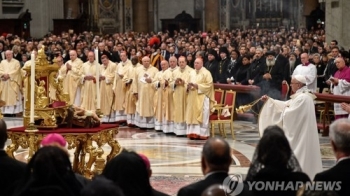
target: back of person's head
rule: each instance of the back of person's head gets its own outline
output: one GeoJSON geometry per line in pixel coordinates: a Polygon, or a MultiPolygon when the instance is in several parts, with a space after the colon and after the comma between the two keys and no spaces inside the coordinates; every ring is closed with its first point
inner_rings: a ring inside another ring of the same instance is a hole
{"type": "Polygon", "coordinates": [[[80,194],[82,196],[124,196],[123,192],[122,191],[113,181],[109,180],[102,176],[98,176],[91,182],[85,186],[82,190],[80,194]]]}
{"type": "Polygon", "coordinates": [[[332,142],[332,145],[335,151],[341,152],[348,156],[350,155],[350,120],[348,119],[338,119],[332,123],[330,127],[330,131],[329,135],[332,142]]]}
{"type": "Polygon", "coordinates": [[[62,147],[65,147],[67,142],[66,141],[62,135],[56,133],[52,133],[50,134],[49,134],[45,137],[44,138],[41,143],[42,146],[47,146],[51,145],[56,144],[62,147]]]}
{"type": "Polygon", "coordinates": [[[202,165],[204,160],[207,167],[208,166],[210,171],[218,171],[216,170],[224,171],[228,171],[229,167],[232,162],[231,149],[228,143],[222,138],[218,137],[214,137],[207,140],[203,147],[202,156],[202,165]]]}
{"type": "Polygon", "coordinates": [[[123,150],[122,152],[107,163],[102,173],[102,175],[118,184],[123,191],[126,196],[132,196],[136,195],[141,196],[148,196],[152,195],[152,188],[149,179],[149,175],[144,162],[142,158],[136,153],[123,150]]]}
{"type": "Polygon", "coordinates": [[[77,180],[72,170],[71,163],[68,154],[63,150],[59,147],[53,146],[46,146],[39,149],[31,159],[28,164],[26,170],[25,176],[22,183],[20,188],[15,195],[28,195],[32,194],[39,195],[44,195],[47,193],[57,193],[61,191],[67,195],[78,195],[82,187],[80,183],[77,180]]]}
{"type": "Polygon", "coordinates": [[[228,195],[226,191],[228,190],[228,187],[224,187],[223,185],[219,184],[215,184],[208,187],[208,188],[203,191],[201,196],[226,196],[228,195]]]}
{"type": "Polygon", "coordinates": [[[305,186],[302,187],[298,190],[296,195],[299,196],[338,196],[338,194],[337,193],[333,191],[317,190],[305,190],[305,186]]]}
{"type": "Polygon", "coordinates": [[[2,119],[0,119],[0,147],[2,150],[5,146],[5,142],[6,143],[8,137],[7,132],[7,127],[6,122],[2,119]]]}
{"type": "Polygon", "coordinates": [[[291,156],[292,151],[288,141],[282,129],[276,125],[272,126],[270,126],[266,128],[263,135],[258,144],[257,149],[257,158],[259,162],[266,166],[287,166],[288,161],[291,156]]]}

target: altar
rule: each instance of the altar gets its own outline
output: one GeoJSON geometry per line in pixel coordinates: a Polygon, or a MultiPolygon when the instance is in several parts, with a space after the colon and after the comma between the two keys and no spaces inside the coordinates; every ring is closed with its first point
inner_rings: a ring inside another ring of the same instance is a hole
{"type": "Polygon", "coordinates": [[[69,95],[63,91],[63,81],[57,74],[60,68],[55,62],[55,58],[53,64],[49,64],[46,57],[44,45],[38,52],[38,54],[32,53],[31,63],[24,66],[23,69],[26,73],[24,80],[24,100],[25,106],[23,116],[23,126],[14,128],[8,129],[8,138],[13,142],[5,148],[7,153],[10,157],[15,158],[15,152],[20,148],[29,150],[27,160],[31,159],[36,151],[40,148],[40,144],[44,137],[51,133],[57,133],[62,135],[68,143],[67,150],[74,149],[73,170],[77,173],[81,174],[88,178],[101,173],[107,161],[111,160],[115,156],[120,153],[122,149],[115,137],[118,132],[118,125],[114,124],[100,124],[99,116],[83,109],[69,105],[69,95]],[[110,146],[110,151],[108,155],[104,156],[103,144],[110,146]]]}

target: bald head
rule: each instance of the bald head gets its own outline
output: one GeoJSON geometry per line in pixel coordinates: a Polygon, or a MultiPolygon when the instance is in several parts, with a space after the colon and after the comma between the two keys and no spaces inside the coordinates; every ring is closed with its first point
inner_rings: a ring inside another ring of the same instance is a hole
{"type": "Polygon", "coordinates": [[[161,64],[162,71],[164,71],[169,68],[169,66],[168,61],[164,60],[163,61],[162,59],[161,64]]]}
{"type": "Polygon", "coordinates": [[[329,135],[332,142],[332,145],[335,152],[340,152],[346,155],[346,156],[350,156],[350,120],[348,119],[338,119],[331,124],[330,129],[330,133],[329,135]]]}
{"type": "Polygon", "coordinates": [[[211,138],[207,140],[203,147],[202,158],[205,163],[203,164],[205,164],[203,169],[207,170],[207,172],[203,171],[205,173],[215,171],[228,171],[230,165],[232,161],[231,153],[231,149],[229,145],[224,139],[217,137],[213,138],[211,138]]]}
{"type": "Polygon", "coordinates": [[[196,70],[200,70],[203,66],[203,59],[201,58],[196,58],[195,63],[194,61],[194,66],[196,70]]]}
{"type": "Polygon", "coordinates": [[[346,65],[344,59],[341,57],[339,57],[335,59],[335,63],[337,68],[340,70],[342,70],[346,65]]]}
{"type": "Polygon", "coordinates": [[[7,126],[4,120],[2,119],[0,119],[0,148],[3,149],[5,145],[5,143],[7,140],[7,126]]]}
{"type": "Polygon", "coordinates": [[[304,65],[308,63],[309,61],[309,57],[307,53],[302,53],[300,57],[302,64],[304,64],[304,65]]]}
{"type": "Polygon", "coordinates": [[[177,65],[177,58],[173,56],[169,58],[169,65],[171,68],[175,68],[177,65]]]}
{"type": "Polygon", "coordinates": [[[142,58],[142,63],[145,68],[148,68],[150,65],[150,58],[146,56],[142,58]]]}
{"type": "Polygon", "coordinates": [[[203,192],[201,196],[227,196],[225,189],[225,187],[223,185],[219,184],[215,184],[209,187],[204,191],[203,192]]]}

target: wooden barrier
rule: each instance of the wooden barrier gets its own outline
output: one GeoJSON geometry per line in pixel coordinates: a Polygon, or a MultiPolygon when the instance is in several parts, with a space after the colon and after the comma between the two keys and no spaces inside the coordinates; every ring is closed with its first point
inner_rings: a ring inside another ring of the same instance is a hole
{"type": "MultiPolygon", "coordinates": [[[[325,93],[315,93],[317,102],[318,101],[323,101],[325,105],[325,109],[322,121],[319,125],[318,123],[318,128],[323,130],[322,135],[323,136],[328,136],[329,134],[329,124],[326,123],[326,114],[328,114],[330,109],[330,104],[333,103],[340,103],[344,102],[346,103],[350,103],[350,96],[344,96],[336,95],[325,93]]],[[[241,93],[245,93],[252,94],[254,97],[259,98],[260,94],[260,89],[258,86],[250,85],[239,85],[223,84],[219,84],[217,83],[213,85],[215,89],[230,90],[237,91],[235,92],[241,93]]]]}

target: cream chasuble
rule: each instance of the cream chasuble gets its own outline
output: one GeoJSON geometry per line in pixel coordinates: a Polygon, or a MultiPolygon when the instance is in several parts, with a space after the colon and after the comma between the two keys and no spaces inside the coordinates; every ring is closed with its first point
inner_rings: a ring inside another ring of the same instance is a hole
{"type": "Polygon", "coordinates": [[[128,70],[132,65],[130,60],[126,60],[126,62],[121,62],[117,65],[116,70],[113,86],[115,94],[114,110],[119,111],[123,111],[124,109],[125,96],[126,90],[126,86],[124,81],[123,83],[123,79],[126,74],[128,70]]]}
{"type": "Polygon", "coordinates": [[[145,82],[145,75],[153,81],[158,71],[158,69],[152,66],[147,67],[149,68],[142,67],[138,70],[135,76],[135,79],[133,83],[133,92],[137,92],[138,94],[138,100],[136,106],[136,110],[140,116],[141,117],[154,117],[154,98],[155,90],[152,83],[153,82],[149,83],[145,82]]]}
{"type": "Polygon", "coordinates": [[[215,102],[214,100],[214,96],[213,79],[210,72],[205,68],[203,67],[199,70],[195,70],[191,71],[190,76],[188,83],[193,83],[198,85],[198,90],[193,87],[188,90],[187,104],[186,111],[186,120],[187,128],[186,133],[188,137],[192,139],[196,138],[203,139],[207,139],[209,136],[209,117],[212,106],[215,102]]]}
{"type": "Polygon", "coordinates": [[[81,94],[81,98],[82,102],[80,107],[85,109],[86,110],[91,110],[96,111],[96,88],[97,90],[96,81],[96,74],[97,68],[100,68],[100,65],[97,63],[88,61],[88,62],[83,63],[81,80],[83,84],[82,87],[81,94]],[[86,76],[92,76],[95,78],[92,80],[85,80],[84,77],[86,76]]]}
{"type": "Polygon", "coordinates": [[[264,105],[260,113],[259,120],[259,127],[260,137],[265,129],[265,128],[271,125],[278,125],[283,129],[294,153],[297,158],[302,169],[311,179],[314,179],[315,174],[322,171],[322,165],[320,148],[315,111],[314,100],[316,97],[310,93],[306,86],[297,91],[294,95],[292,95],[290,100],[284,102],[269,98],[264,105]]]}
{"type": "Polygon", "coordinates": [[[10,75],[9,76],[9,79],[5,81],[3,80],[0,81],[0,86],[1,100],[5,101],[6,105],[3,109],[3,113],[11,113],[6,111],[4,112],[4,108],[7,106],[14,106],[17,108],[13,108],[10,110],[14,109],[14,113],[22,112],[23,111],[22,104],[22,96],[20,91],[22,90],[22,74],[20,65],[19,61],[13,58],[10,61],[6,60],[2,60],[0,64],[0,77],[1,77],[6,74],[10,75]]]}
{"type": "Polygon", "coordinates": [[[78,58],[77,57],[74,61],[70,60],[65,65],[70,64],[72,69],[67,71],[67,75],[68,91],[70,99],[70,104],[76,104],[80,105],[81,101],[80,98],[81,82],[81,78],[83,70],[82,68],[83,66],[83,62],[78,58]]]}
{"type": "Polygon", "coordinates": [[[177,123],[181,123],[185,122],[186,105],[187,99],[187,91],[186,93],[187,85],[188,80],[189,82],[190,73],[193,69],[191,67],[187,66],[183,69],[179,68],[178,69],[174,71],[173,76],[174,80],[171,84],[170,86],[174,89],[173,96],[174,105],[176,106],[173,111],[174,115],[174,122],[177,123]],[[175,85],[175,80],[177,79],[182,79],[185,83],[179,85],[175,85]]]}
{"type": "Polygon", "coordinates": [[[165,82],[163,78],[165,71],[162,70],[157,73],[156,74],[153,81],[152,80],[155,90],[155,92],[153,100],[154,100],[154,116],[156,121],[155,124],[155,129],[158,130],[162,130],[162,129],[161,125],[165,115],[164,116],[165,110],[164,105],[163,92],[165,89],[165,82]]]}
{"type": "Polygon", "coordinates": [[[134,95],[134,93],[138,93],[133,91],[131,87],[133,82],[135,82],[134,80],[136,73],[137,75],[137,70],[141,70],[140,68],[144,67],[140,64],[138,63],[134,66],[135,65],[130,66],[123,80],[125,84],[126,83],[131,82],[130,84],[126,85],[125,104],[124,109],[125,107],[125,113],[128,114],[135,114],[136,108],[136,99],[134,95]]]}
{"type": "Polygon", "coordinates": [[[101,76],[105,76],[106,80],[101,80],[100,84],[101,104],[101,111],[105,117],[111,115],[111,112],[113,112],[113,93],[113,83],[115,75],[116,68],[116,64],[111,61],[109,61],[108,65],[101,64],[101,76]]]}
{"type": "Polygon", "coordinates": [[[123,79],[123,83],[124,82],[126,86],[125,99],[124,105],[125,111],[126,116],[127,114],[127,123],[133,125],[135,125],[135,121],[136,103],[137,99],[136,98],[133,94],[138,92],[133,92],[133,90],[132,86],[133,82],[138,82],[134,80],[138,70],[140,71],[143,66],[141,64],[137,63],[138,64],[129,66],[129,68],[126,74],[123,79]]]}

